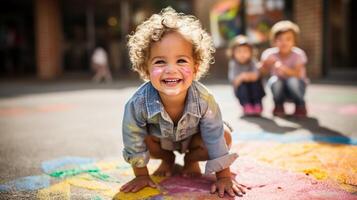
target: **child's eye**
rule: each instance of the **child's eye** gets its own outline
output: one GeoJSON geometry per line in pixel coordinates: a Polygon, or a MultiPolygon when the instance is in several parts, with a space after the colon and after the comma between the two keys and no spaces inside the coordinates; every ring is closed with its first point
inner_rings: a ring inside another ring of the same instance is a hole
{"type": "Polygon", "coordinates": [[[180,59],[176,62],[181,63],[186,63],[188,62],[184,59],[180,59]]]}
{"type": "Polygon", "coordinates": [[[163,60],[158,60],[153,63],[155,64],[165,64],[165,61],[163,60]]]}

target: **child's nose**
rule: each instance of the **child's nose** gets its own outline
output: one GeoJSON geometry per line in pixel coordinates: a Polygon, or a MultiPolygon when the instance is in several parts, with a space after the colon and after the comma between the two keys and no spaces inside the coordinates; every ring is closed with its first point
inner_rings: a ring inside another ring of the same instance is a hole
{"type": "Polygon", "coordinates": [[[165,69],[166,74],[167,73],[171,73],[176,71],[176,66],[173,64],[168,64],[166,68],[165,69]]]}

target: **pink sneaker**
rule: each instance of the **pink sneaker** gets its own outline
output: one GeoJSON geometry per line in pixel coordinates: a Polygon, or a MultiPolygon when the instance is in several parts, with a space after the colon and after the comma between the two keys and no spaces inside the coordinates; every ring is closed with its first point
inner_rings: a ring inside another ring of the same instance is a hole
{"type": "Polygon", "coordinates": [[[263,109],[261,104],[255,104],[254,107],[254,113],[259,116],[261,115],[263,109]]]}
{"type": "Polygon", "coordinates": [[[247,104],[243,105],[244,116],[245,115],[251,115],[255,114],[254,109],[254,107],[250,104],[247,104]]]}

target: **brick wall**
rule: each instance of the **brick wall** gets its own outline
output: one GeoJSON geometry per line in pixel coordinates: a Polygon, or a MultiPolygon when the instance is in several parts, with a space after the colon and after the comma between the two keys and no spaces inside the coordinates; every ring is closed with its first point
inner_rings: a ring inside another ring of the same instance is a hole
{"type": "Polygon", "coordinates": [[[40,79],[53,79],[57,77],[61,74],[62,70],[62,65],[61,67],[62,59],[61,52],[62,30],[60,12],[60,8],[58,0],[35,0],[35,5],[36,45],[36,56],[37,74],[40,79]]]}
{"type": "Polygon", "coordinates": [[[306,51],[308,58],[307,71],[309,78],[318,78],[322,76],[322,66],[323,28],[323,0],[294,0],[294,9],[293,13],[294,17],[294,21],[300,26],[301,32],[298,43],[299,46],[306,51]]]}

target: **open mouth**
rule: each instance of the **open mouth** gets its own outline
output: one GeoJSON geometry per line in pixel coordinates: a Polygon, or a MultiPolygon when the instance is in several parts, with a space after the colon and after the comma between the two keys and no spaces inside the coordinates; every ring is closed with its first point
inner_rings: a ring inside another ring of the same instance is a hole
{"type": "Polygon", "coordinates": [[[168,78],[170,79],[163,79],[162,82],[166,85],[170,86],[174,86],[182,81],[182,79],[172,78],[168,78]]]}

